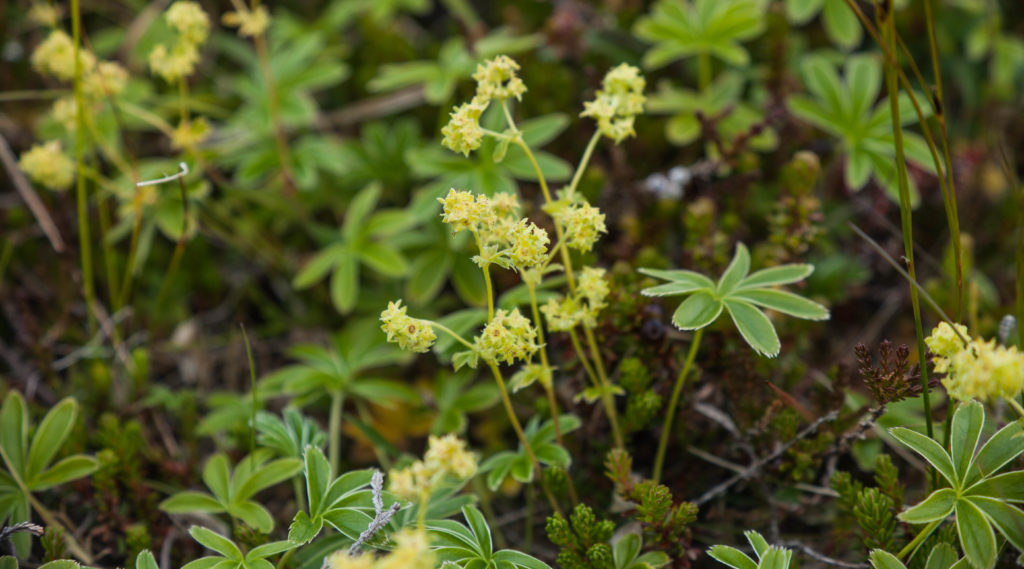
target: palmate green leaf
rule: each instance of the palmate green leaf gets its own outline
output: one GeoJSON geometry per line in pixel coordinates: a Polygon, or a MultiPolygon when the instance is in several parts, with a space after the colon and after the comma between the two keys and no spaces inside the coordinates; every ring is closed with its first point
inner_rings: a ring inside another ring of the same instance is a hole
{"type": "Polygon", "coordinates": [[[714,289],[715,285],[714,281],[699,273],[687,270],[663,270],[655,269],[641,268],[637,270],[642,274],[660,279],[672,281],[673,284],[678,284],[692,286],[694,290],[702,288],[714,289]]]}
{"type": "Polygon", "coordinates": [[[530,555],[516,550],[509,549],[505,549],[494,553],[493,558],[499,569],[552,569],[549,565],[538,559],[530,555]]]}
{"type": "Polygon", "coordinates": [[[692,1],[660,0],[654,7],[649,15],[641,18],[633,29],[636,36],[656,44],[644,56],[644,66],[650,69],[657,68],[677,60],[701,53],[707,53],[734,65],[744,65],[750,57],[740,43],[760,35],[764,29],[764,2],[756,0],[696,0],[692,1]]]}
{"type": "Polygon", "coordinates": [[[822,12],[822,17],[826,33],[837,46],[846,51],[852,51],[861,43],[863,35],[862,30],[862,25],[856,16],[843,0],[825,0],[822,12]]]}
{"type": "Polygon", "coordinates": [[[957,479],[963,481],[970,469],[985,421],[985,415],[982,405],[974,400],[958,407],[952,419],[950,444],[952,460],[957,479]]]}
{"type": "Polygon", "coordinates": [[[977,483],[965,491],[968,496],[987,496],[1009,502],[1024,503],[1024,471],[1015,471],[994,476],[977,483]]]}
{"type": "Polygon", "coordinates": [[[69,397],[62,400],[47,413],[38,426],[29,448],[27,465],[23,476],[27,479],[31,479],[37,474],[42,472],[60,449],[74,424],[77,414],[77,403],[73,398],[69,397]]]}
{"type": "Polygon", "coordinates": [[[462,513],[468,525],[473,533],[477,546],[477,550],[481,553],[481,557],[489,558],[493,551],[493,543],[490,529],[485,518],[479,510],[472,506],[466,506],[462,508],[462,513]]]}
{"type": "Polygon", "coordinates": [[[95,458],[84,455],[74,455],[62,459],[45,471],[35,476],[26,483],[30,490],[35,491],[47,489],[57,485],[84,477],[96,471],[99,467],[99,463],[95,458]]]}
{"type": "Polygon", "coordinates": [[[743,279],[747,277],[749,273],[751,260],[749,253],[745,245],[741,243],[737,243],[734,256],[716,285],[716,290],[717,294],[724,296],[733,292],[743,279]]]}
{"type": "Polygon", "coordinates": [[[729,546],[721,545],[715,545],[708,550],[708,555],[730,567],[737,569],[757,569],[758,565],[749,557],[738,549],[729,546]]]}
{"type": "Polygon", "coordinates": [[[183,491],[175,494],[160,503],[160,509],[167,513],[174,514],[196,512],[219,513],[227,510],[218,500],[208,494],[194,491],[183,491]]]}
{"type": "Polygon", "coordinates": [[[754,272],[740,282],[736,287],[736,291],[796,283],[804,279],[814,272],[814,266],[807,264],[787,264],[764,269],[754,272]]]}
{"type": "Polygon", "coordinates": [[[290,478],[301,471],[303,467],[303,461],[297,458],[281,458],[258,468],[255,472],[246,477],[234,480],[232,484],[234,500],[239,501],[247,500],[252,496],[263,490],[290,478]]]}
{"type": "Polygon", "coordinates": [[[976,569],[989,569],[994,566],[997,552],[994,531],[982,512],[970,500],[958,500],[955,508],[956,518],[956,525],[960,541],[961,547],[970,563],[976,569]]]}
{"type": "Polygon", "coordinates": [[[1024,511],[1017,507],[1005,503],[999,499],[981,496],[972,496],[965,499],[978,508],[995,526],[1002,535],[1019,551],[1024,552],[1024,511]]]}
{"type": "Polygon", "coordinates": [[[333,305],[342,313],[346,314],[352,311],[358,298],[359,286],[359,268],[355,256],[351,254],[346,254],[338,261],[330,282],[330,293],[333,305]]]}
{"type": "Polygon", "coordinates": [[[764,556],[770,547],[766,540],[759,532],[752,530],[746,530],[744,535],[748,542],[754,550],[756,555],[759,559],[764,556]]]}
{"type": "Polygon", "coordinates": [[[309,287],[323,279],[337,263],[352,254],[344,243],[338,243],[329,246],[312,257],[296,275],[293,279],[292,283],[295,288],[300,290],[309,287]]]}
{"type": "Polygon", "coordinates": [[[869,557],[870,562],[873,569],[906,569],[906,566],[893,554],[881,549],[875,549],[870,552],[869,557]]]}
{"type": "Polygon", "coordinates": [[[227,456],[222,453],[218,453],[209,459],[204,467],[202,475],[203,481],[217,499],[223,503],[229,503],[231,496],[231,489],[230,464],[227,456]]]}
{"type": "Polygon", "coordinates": [[[682,302],[673,314],[672,323],[682,330],[696,330],[707,326],[716,320],[723,310],[723,303],[710,292],[702,290],[692,295],[682,302]]]}
{"type": "Polygon", "coordinates": [[[270,533],[273,529],[275,525],[274,519],[270,512],[263,506],[251,500],[236,501],[229,505],[228,510],[229,515],[242,521],[251,527],[263,533],[270,533]]]}
{"type": "Polygon", "coordinates": [[[25,400],[19,392],[11,389],[6,396],[0,409],[0,447],[3,451],[3,456],[9,469],[23,476],[25,472],[28,443],[29,418],[25,400]]]}
{"type": "Polygon", "coordinates": [[[217,533],[204,527],[198,526],[192,526],[189,530],[189,534],[199,543],[209,549],[221,554],[224,557],[233,561],[242,561],[244,557],[240,549],[232,541],[217,533]]]}
{"type": "Polygon", "coordinates": [[[743,301],[760,307],[774,310],[797,318],[820,321],[829,319],[830,315],[828,309],[815,302],[786,291],[771,289],[753,289],[733,293],[727,298],[743,301]]]}
{"type": "Polygon", "coordinates": [[[955,491],[950,488],[943,488],[933,492],[924,500],[913,507],[900,513],[898,517],[903,522],[915,524],[921,524],[943,519],[952,513],[957,499],[955,491]]]}
{"type": "Polygon", "coordinates": [[[769,357],[776,357],[782,347],[772,322],[759,310],[749,303],[743,301],[727,298],[724,302],[725,307],[737,328],[748,344],[757,352],[769,357]]]}
{"type": "Polygon", "coordinates": [[[1024,426],[1018,421],[1014,421],[1002,428],[984,444],[974,460],[974,467],[967,477],[966,482],[968,486],[982,478],[993,474],[1024,452],[1024,426]]]}
{"type": "Polygon", "coordinates": [[[358,249],[358,254],[361,261],[376,271],[388,277],[397,278],[404,277],[408,272],[410,267],[408,261],[398,250],[391,246],[380,242],[363,242],[358,249]]]}
{"type": "Polygon", "coordinates": [[[946,480],[952,487],[958,487],[959,483],[956,477],[955,470],[949,455],[936,441],[924,435],[903,427],[897,427],[889,430],[892,436],[925,458],[946,480]]]}

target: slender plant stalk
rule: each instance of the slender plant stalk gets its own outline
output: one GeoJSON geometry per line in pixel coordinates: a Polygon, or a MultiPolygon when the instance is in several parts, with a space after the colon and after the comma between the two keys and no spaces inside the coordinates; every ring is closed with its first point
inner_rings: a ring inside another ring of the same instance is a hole
{"type": "Polygon", "coordinates": [[[488,361],[488,365],[499,388],[503,404],[510,421],[517,436],[534,468],[536,477],[540,480],[543,490],[549,503],[554,511],[560,514],[563,512],[554,496],[544,481],[542,468],[530,444],[514,411],[503,376],[496,363],[488,361]]]}
{"type": "Polygon", "coordinates": [[[185,185],[184,176],[177,178],[181,198],[183,206],[181,232],[179,236],[171,259],[157,295],[157,306],[162,305],[164,298],[175,275],[182,259],[187,241],[186,238],[188,226],[189,208],[189,203],[187,197],[187,190],[185,185]]]}
{"type": "MultiPolygon", "coordinates": [[[[292,194],[296,191],[291,154],[281,117],[279,97],[270,63],[269,52],[264,32],[253,37],[256,48],[260,67],[267,90],[268,103],[275,142],[282,170],[286,192],[292,194]]],[[[258,7],[259,3],[255,1],[252,3],[253,9],[258,7]]]]}
{"type": "Polygon", "coordinates": [[[912,555],[928,536],[940,525],[943,520],[941,519],[930,523],[920,532],[915,536],[913,540],[904,547],[897,555],[897,557],[902,559],[908,555],[912,555]]]}
{"type": "Polygon", "coordinates": [[[655,484],[659,483],[661,476],[666,452],[678,401],[684,384],[694,361],[702,338],[703,327],[694,333],[686,359],[673,387],[660,438],[654,465],[652,480],[655,484]]]}
{"type": "MultiPolygon", "coordinates": [[[[553,373],[547,355],[542,323],[539,312],[536,293],[536,285],[531,281],[526,282],[531,302],[531,311],[538,337],[539,351],[542,367],[547,379],[541,383],[547,395],[556,441],[560,447],[566,448],[558,419],[559,413],[557,401],[551,380],[553,373]]],[[[567,477],[569,494],[574,505],[579,503],[571,475],[567,477]]]]}
{"type": "Polygon", "coordinates": [[[341,426],[344,397],[344,392],[340,389],[335,389],[330,392],[331,399],[328,428],[329,432],[328,436],[329,446],[329,461],[333,472],[337,473],[340,472],[341,432],[341,426]]]}
{"type": "MultiPolygon", "coordinates": [[[[902,130],[898,100],[898,86],[896,70],[898,61],[885,59],[885,73],[894,139],[901,222],[907,271],[911,279],[916,281],[913,246],[911,209],[902,130]]],[[[910,293],[919,358],[921,362],[922,404],[926,420],[925,424],[927,435],[934,439],[933,419],[931,409],[927,366],[924,365],[926,353],[918,293],[916,287],[910,286],[910,293]]],[[[879,27],[886,25],[886,35],[890,46],[895,46],[897,34],[894,15],[890,12],[880,14],[885,21],[879,21],[879,27]]],[[[933,469],[932,473],[933,485],[937,483],[937,474],[933,469]]]]}
{"type": "Polygon", "coordinates": [[[600,354],[592,328],[584,323],[583,330],[594,362],[601,388],[601,395],[603,403],[608,413],[616,448],[620,449],[624,449],[624,441],[618,423],[617,413],[610,389],[611,383],[604,368],[603,360],[600,354]]]}
{"type": "Polygon", "coordinates": [[[589,359],[585,357],[585,353],[574,328],[568,331],[572,343],[588,378],[595,387],[600,386],[600,381],[590,364],[589,359]]]}
{"type": "Polygon", "coordinates": [[[698,88],[703,94],[708,88],[712,80],[712,63],[710,54],[706,51],[701,51],[698,55],[697,61],[698,65],[698,88]]]}
{"type": "MultiPolygon", "coordinates": [[[[85,131],[85,106],[83,90],[83,68],[81,56],[81,18],[79,0],[71,0],[71,8],[74,67],[74,94],[76,109],[75,157],[76,167],[76,187],[77,217],[79,229],[80,255],[83,278],[83,289],[86,303],[91,306],[95,301],[95,294],[88,213],[88,198],[86,184],[84,161],[85,131]]],[[[88,318],[90,331],[97,323],[90,309],[88,318]]]]}

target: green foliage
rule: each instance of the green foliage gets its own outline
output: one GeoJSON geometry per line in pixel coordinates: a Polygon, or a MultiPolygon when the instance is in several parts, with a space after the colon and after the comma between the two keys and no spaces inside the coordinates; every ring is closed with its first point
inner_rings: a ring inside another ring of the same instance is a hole
{"type": "Polygon", "coordinates": [[[613,546],[613,563],[614,569],[655,569],[669,564],[671,560],[667,554],[661,551],[653,551],[641,554],[643,543],[641,536],[633,533],[626,533],[613,546]]]}
{"type": "Polygon", "coordinates": [[[299,544],[288,540],[271,542],[255,547],[244,553],[233,541],[209,529],[199,526],[193,526],[189,529],[189,533],[198,543],[220,555],[202,557],[185,564],[181,569],[211,569],[215,566],[219,569],[273,569],[274,564],[267,559],[294,548],[299,544]]]}
{"type": "Polygon", "coordinates": [[[901,521],[914,524],[940,522],[951,514],[956,513],[956,526],[961,546],[970,565],[977,569],[989,569],[994,566],[997,556],[996,530],[1018,550],[1024,552],[1024,511],[1011,504],[1024,502],[1024,471],[996,474],[1024,451],[1018,440],[1024,436],[1024,428],[1019,421],[1011,423],[1001,429],[978,449],[978,445],[985,420],[984,408],[979,402],[961,404],[954,414],[951,426],[950,447],[948,451],[932,439],[906,428],[899,427],[889,430],[894,437],[923,457],[949,485],[935,490],[922,501],[899,515],[901,521]]]}
{"type": "MultiPolygon", "coordinates": [[[[24,399],[20,393],[12,390],[8,392],[0,409],[0,453],[6,470],[0,472],[0,512],[7,513],[2,516],[11,525],[31,520],[30,509],[31,494],[87,476],[99,468],[95,458],[80,454],[65,457],[51,465],[75,426],[78,412],[77,402],[72,398],[65,398],[50,409],[37,426],[30,441],[29,435],[32,430],[28,408],[24,399]]],[[[30,535],[21,531],[10,537],[19,555],[28,556],[30,535]]]]}
{"type": "MultiPolygon", "coordinates": [[[[295,515],[288,532],[289,540],[297,544],[309,543],[318,535],[326,524],[351,540],[355,540],[373,519],[374,510],[371,491],[369,487],[373,474],[371,469],[348,472],[335,478],[329,463],[320,448],[310,446],[305,449],[304,472],[309,511],[300,511],[295,515]]],[[[382,497],[385,507],[389,507],[397,500],[387,492],[382,497]]]]}
{"type": "Polygon", "coordinates": [[[734,569],[788,569],[792,556],[791,550],[770,546],[758,532],[749,529],[744,534],[754,551],[757,558],[757,563],[744,553],[733,547],[721,545],[715,545],[708,550],[708,555],[734,569]]]}
{"type": "Polygon", "coordinates": [[[274,519],[270,512],[261,504],[252,499],[255,494],[295,475],[302,469],[302,461],[296,458],[283,458],[271,461],[272,451],[260,448],[240,461],[232,473],[228,457],[222,453],[215,455],[208,460],[203,470],[202,479],[211,492],[185,491],[176,493],[161,503],[159,508],[169,513],[187,513],[192,512],[225,513],[264,533],[269,533],[274,528],[274,519]]]}
{"type": "Polygon", "coordinates": [[[500,397],[498,389],[492,382],[473,383],[475,375],[468,370],[452,373],[443,372],[438,375],[433,387],[434,399],[437,406],[437,414],[431,427],[431,432],[438,434],[463,432],[467,424],[466,414],[484,410],[493,406],[500,397]]]}
{"type": "Polygon", "coordinates": [[[627,402],[622,425],[624,432],[628,433],[642,430],[657,416],[661,409],[663,402],[662,397],[655,390],[650,388],[652,378],[649,370],[639,358],[631,357],[621,361],[619,365],[619,383],[627,392],[627,402]]]}
{"type": "Polygon", "coordinates": [[[815,320],[829,319],[829,312],[825,307],[792,293],[772,288],[777,285],[790,284],[804,279],[814,271],[813,265],[799,264],[783,265],[760,270],[750,275],[750,255],[745,245],[738,243],[734,257],[716,284],[703,274],[685,270],[638,269],[642,274],[670,281],[670,283],[644,289],[641,293],[647,296],[691,295],[674,311],[672,322],[682,330],[697,330],[710,325],[726,310],[746,342],[758,353],[770,357],[778,355],[781,345],[773,324],[758,307],[768,308],[794,317],[815,320]]]}
{"type": "Polygon", "coordinates": [[[854,13],[846,4],[844,0],[785,0],[786,15],[790,22],[799,25],[805,24],[820,13],[825,32],[831,41],[845,51],[853,50],[861,43],[863,35],[862,26],[854,13]]]}
{"type": "Polygon", "coordinates": [[[516,550],[504,549],[495,552],[490,528],[484,516],[474,506],[464,506],[461,511],[466,521],[466,525],[450,520],[436,520],[427,525],[429,534],[435,539],[432,547],[442,562],[451,562],[460,567],[492,567],[496,569],[551,569],[548,565],[532,556],[516,550]]]}
{"type": "Polygon", "coordinates": [[[257,413],[254,426],[257,433],[257,441],[259,445],[274,451],[280,457],[303,459],[306,447],[311,446],[321,448],[327,443],[327,436],[312,419],[305,417],[296,409],[285,409],[281,419],[270,413],[263,411],[257,413]]]}
{"type": "Polygon", "coordinates": [[[634,29],[635,35],[656,45],[644,55],[644,66],[650,68],[658,68],[677,60],[697,55],[711,55],[731,65],[748,65],[750,57],[740,43],[757,37],[763,32],[766,2],[759,0],[660,0],[654,7],[651,14],[640,19],[634,29]]]}
{"type": "MultiPolygon", "coordinates": [[[[808,55],[801,63],[801,74],[812,97],[796,95],[788,100],[790,112],[841,140],[838,154],[845,159],[845,183],[851,190],[860,191],[873,175],[893,201],[898,201],[897,169],[894,164],[895,156],[891,109],[887,99],[877,103],[882,84],[882,67],[876,55],[861,54],[847,58],[844,67],[844,76],[841,81],[835,65],[822,55],[808,55]]],[[[934,173],[934,165],[925,140],[919,135],[904,131],[903,138],[906,159],[934,173]]],[[[898,102],[901,126],[917,123],[918,117],[907,94],[901,92],[898,102]]],[[[920,198],[915,186],[911,185],[912,204],[916,205],[920,198]]],[[[923,105],[922,111],[928,116],[930,110],[923,97],[917,96],[923,105]]]]}
{"type": "MultiPolygon", "coordinates": [[[[532,482],[534,475],[534,468],[525,447],[520,444],[518,451],[502,451],[493,455],[481,464],[480,470],[487,473],[486,481],[489,488],[496,490],[510,474],[518,482],[532,482]]],[[[538,416],[533,416],[527,424],[524,433],[539,463],[568,469],[572,461],[571,456],[566,449],[555,443],[555,432],[553,420],[547,419],[542,422],[538,416]]],[[[575,430],[583,424],[577,416],[565,414],[558,418],[560,432],[564,434],[575,430]]]]}
{"type": "Polygon", "coordinates": [[[293,285],[296,289],[305,289],[321,281],[330,273],[330,293],[333,304],[341,313],[346,314],[353,310],[359,297],[360,279],[360,267],[364,265],[387,277],[398,278],[406,275],[409,270],[409,262],[401,252],[389,243],[389,238],[409,228],[414,222],[404,209],[387,209],[373,212],[381,193],[379,185],[371,184],[358,193],[349,204],[340,231],[330,231],[331,241],[326,247],[311,258],[294,278],[293,285]]]}
{"type": "Polygon", "coordinates": [[[567,521],[559,512],[547,519],[546,530],[548,537],[560,549],[557,559],[559,566],[565,569],[612,569],[614,561],[613,551],[608,542],[616,526],[609,520],[598,520],[591,508],[583,504],[578,504],[567,521]]]}

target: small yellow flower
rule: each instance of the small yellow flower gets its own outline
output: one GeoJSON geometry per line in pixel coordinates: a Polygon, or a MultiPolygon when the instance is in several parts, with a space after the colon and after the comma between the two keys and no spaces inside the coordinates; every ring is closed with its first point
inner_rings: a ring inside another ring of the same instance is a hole
{"type": "Polygon", "coordinates": [[[610,292],[609,286],[605,278],[606,271],[601,268],[589,267],[584,267],[581,273],[577,285],[577,294],[582,297],[586,298],[590,309],[595,313],[606,306],[605,301],[610,292]]]}
{"type": "Polygon", "coordinates": [[[518,197],[515,194],[506,192],[499,192],[490,198],[490,205],[495,214],[499,216],[507,216],[516,214],[520,211],[521,207],[518,197]]]}
{"type": "Polygon", "coordinates": [[[237,12],[227,12],[222,17],[222,23],[227,26],[239,28],[238,34],[242,37],[253,37],[262,35],[269,26],[270,22],[270,17],[269,13],[265,7],[261,5],[254,10],[244,9],[237,12]]]}
{"type": "Polygon", "coordinates": [[[52,190],[66,190],[72,183],[76,164],[63,152],[60,141],[55,140],[42,144],[37,144],[22,155],[19,161],[19,167],[34,181],[52,190]]]}
{"type": "Polygon", "coordinates": [[[373,569],[375,562],[374,554],[366,553],[356,556],[352,556],[348,554],[347,548],[343,548],[330,555],[325,561],[326,569],[373,569]]]}
{"type": "Polygon", "coordinates": [[[584,314],[579,305],[576,301],[569,297],[565,297],[559,300],[552,298],[545,305],[540,307],[540,311],[544,313],[549,329],[553,331],[565,332],[573,329],[583,318],[584,314]]]}
{"type": "Polygon", "coordinates": [[[634,124],[635,116],[642,113],[646,98],[643,94],[645,81],[637,68],[626,64],[621,64],[608,72],[604,78],[601,90],[597,91],[595,99],[584,103],[584,110],[579,116],[594,118],[598,124],[598,131],[619,143],[626,137],[635,136],[634,124]]]}
{"type": "MultiPolygon", "coordinates": [[[[71,37],[61,30],[53,30],[43,42],[38,45],[31,57],[32,66],[42,74],[53,76],[64,81],[74,80],[75,70],[74,45],[71,37]]],[[[83,74],[89,72],[96,64],[95,56],[84,48],[80,48],[80,59],[82,63],[83,74]]]]}
{"type": "Polygon", "coordinates": [[[52,108],[51,113],[54,119],[65,127],[69,131],[73,131],[77,128],[76,104],[73,96],[67,96],[56,99],[52,108]]]}
{"type": "Polygon", "coordinates": [[[527,268],[541,265],[546,261],[549,238],[545,230],[522,218],[512,229],[510,236],[511,246],[509,256],[514,265],[521,268],[527,268]]]}
{"type": "Polygon", "coordinates": [[[203,116],[195,119],[184,121],[176,128],[171,137],[172,147],[178,149],[189,149],[194,148],[205,140],[209,135],[211,128],[203,116]]]}
{"type": "Polygon", "coordinates": [[[51,27],[56,27],[61,17],[61,11],[55,6],[45,1],[41,1],[33,3],[28,13],[28,19],[34,23],[42,26],[51,27]]]}
{"type": "Polygon", "coordinates": [[[210,19],[198,3],[190,1],[179,1],[172,4],[165,14],[165,19],[170,26],[178,32],[181,41],[197,45],[203,43],[208,36],[210,25],[210,19]]]}
{"type": "Polygon", "coordinates": [[[443,207],[442,221],[452,226],[453,232],[457,233],[464,229],[476,232],[478,227],[492,225],[497,219],[491,207],[489,198],[483,195],[474,196],[472,193],[451,188],[448,194],[443,198],[437,198],[443,207]]]}
{"type": "Polygon", "coordinates": [[[374,569],[434,569],[437,565],[436,554],[430,548],[430,542],[426,532],[419,530],[403,529],[390,537],[397,545],[392,552],[378,559],[374,569]]]}
{"type": "Polygon", "coordinates": [[[85,75],[83,79],[83,90],[86,97],[97,99],[107,96],[116,96],[122,92],[127,82],[128,73],[119,63],[103,61],[98,63],[93,71],[85,75]]]}
{"type": "Polygon", "coordinates": [[[148,61],[152,71],[168,82],[172,82],[191,75],[200,59],[198,49],[196,45],[179,42],[169,51],[163,44],[158,45],[150,52],[148,61]]]}
{"type": "Polygon", "coordinates": [[[497,309],[493,318],[485,327],[479,336],[475,337],[475,349],[485,361],[512,363],[516,360],[528,361],[539,347],[535,342],[536,338],[536,331],[530,322],[516,308],[510,312],[503,309],[497,309]]]}
{"type": "Polygon", "coordinates": [[[487,106],[474,98],[471,102],[463,104],[455,108],[450,114],[450,120],[442,129],[442,145],[454,152],[462,153],[466,156],[480,147],[484,134],[479,123],[480,116],[487,106]]]}
{"type": "Polygon", "coordinates": [[[584,202],[557,209],[554,214],[555,220],[561,224],[565,230],[566,245],[585,252],[591,250],[602,232],[606,234],[605,216],[599,209],[584,202]]]}
{"type": "Polygon", "coordinates": [[[436,340],[436,335],[429,321],[413,318],[406,314],[407,307],[401,305],[401,300],[394,302],[390,302],[387,308],[381,314],[382,329],[387,335],[387,341],[398,344],[402,349],[422,353],[427,352],[436,340]]]}
{"type": "Polygon", "coordinates": [[[516,73],[520,68],[517,62],[505,55],[501,55],[478,65],[473,77],[477,82],[476,96],[486,103],[492,100],[504,100],[514,97],[519,101],[526,90],[525,85],[516,73]]]}
{"type": "Polygon", "coordinates": [[[430,436],[427,450],[424,456],[424,461],[428,469],[446,472],[462,480],[468,479],[475,475],[477,468],[477,462],[475,456],[466,449],[466,442],[462,440],[452,433],[442,437],[430,436]]]}
{"type": "Polygon", "coordinates": [[[960,334],[959,336],[949,324],[945,322],[941,322],[925,340],[929,348],[935,355],[946,358],[963,350],[965,346],[963,340],[959,337],[969,338],[967,327],[960,324],[956,324],[956,329],[960,334]]]}

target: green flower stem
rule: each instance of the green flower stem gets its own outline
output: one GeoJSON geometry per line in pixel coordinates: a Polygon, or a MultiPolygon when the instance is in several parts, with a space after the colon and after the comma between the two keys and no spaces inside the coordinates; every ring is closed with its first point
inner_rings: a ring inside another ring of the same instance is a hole
{"type": "Polygon", "coordinates": [[[941,519],[930,523],[919,533],[915,536],[913,540],[904,547],[897,555],[898,558],[902,559],[908,555],[911,555],[932,532],[940,525],[943,520],[941,519]]]}
{"type": "Polygon", "coordinates": [[[417,515],[417,526],[420,531],[425,531],[426,529],[427,509],[429,504],[430,496],[430,491],[425,489],[420,491],[419,501],[417,515]]]}
{"type": "MultiPolygon", "coordinates": [[[[291,154],[281,118],[279,98],[270,63],[269,52],[264,32],[253,37],[257,52],[261,73],[266,84],[268,105],[276,147],[278,151],[286,193],[292,194],[296,191],[291,154]]],[[[254,2],[254,8],[258,4],[254,2]]]]}
{"type": "Polygon", "coordinates": [[[69,550],[86,565],[93,565],[93,558],[75,538],[73,531],[64,526],[50,511],[33,496],[16,469],[12,467],[10,459],[0,445],[0,457],[6,466],[9,475],[32,506],[47,525],[63,529],[64,538],[69,550]]]}
{"type": "Polygon", "coordinates": [[[304,476],[300,473],[292,478],[293,491],[295,495],[297,511],[304,511],[307,509],[304,484],[303,481],[304,476]]]}
{"type": "Polygon", "coordinates": [[[475,350],[475,346],[466,340],[460,335],[456,333],[449,328],[441,324],[436,321],[431,320],[427,320],[431,326],[435,327],[448,334],[471,350],[475,350]]]}
{"type": "MultiPolygon", "coordinates": [[[[493,287],[489,271],[489,265],[485,264],[481,269],[483,273],[485,281],[488,310],[488,322],[494,318],[494,300],[493,287]]],[[[483,247],[478,231],[472,231],[479,252],[483,255],[483,247]]]]}
{"type": "Polygon", "coordinates": [[[624,441],[618,423],[617,413],[612,395],[609,389],[611,384],[604,367],[603,360],[600,356],[595,336],[591,327],[584,324],[583,326],[584,334],[587,340],[590,351],[595,364],[598,378],[600,382],[603,403],[609,416],[609,420],[611,425],[616,448],[620,449],[624,449],[624,441]]]}
{"type": "Polygon", "coordinates": [[[698,67],[698,88],[702,93],[707,90],[711,83],[712,79],[712,63],[710,54],[706,51],[700,51],[697,59],[698,67]]]}
{"type": "MultiPolygon", "coordinates": [[[[912,280],[916,281],[913,246],[911,209],[903,137],[898,100],[898,86],[896,74],[897,62],[885,59],[885,74],[893,128],[900,210],[904,249],[908,274],[912,280]]],[[[920,308],[920,303],[916,288],[910,286],[910,293],[919,358],[924,363],[926,354],[920,308]]],[[[927,366],[921,366],[922,398],[923,409],[926,419],[926,431],[929,438],[934,438],[928,378],[927,366]]],[[[897,34],[893,15],[889,14],[885,35],[890,42],[890,46],[895,45],[897,34]]],[[[937,474],[932,470],[933,486],[938,483],[937,474]]]]}
{"type": "MultiPolygon", "coordinates": [[[[88,199],[85,181],[84,154],[85,138],[85,104],[83,90],[83,68],[81,58],[81,20],[79,0],[71,0],[74,70],[74,94],[76,109],[75,118],[76,126],[75,141],[77,219],[79,232],[80,257],[83,277],[83,291],[87,305],[92,306],[95,302],[95,291],[93,279],[92,252],[91,248],[88,212],[88,199]]],[[[91,330],[96,324],[93,311],[89,310],[88,322],[91,330]]]]}
{"type": "Polygon", "coordinates": [[[542,468],[531,446],[513,409],[506,385],[500,370],[495,362],[487,361],[488,365],[498,386],[506,412],[519,440],[532,464],[549,503],[555,512],[563,514],[554,496],[543,479],[542,468]]]}
{"type": "Polygon", "coordinates": [[[284,569],[295,551],[299,548],[294,547],[283,554],[276,567],[276,569],[284,569]]]}
{"type": "MultiPolygon", "coordinates": [[[[1021,403],[1017,401],[1017,399],[1013,397],[1007,397],[1003,399],[1005,399],[1010,405],[1016,411],[1021,415],[1021,419],[1024,420],[1024,407],[1022,407],[1021,403]]],[[[952,415],[952,413],[949,414],[952,415]]]]}
{"type": "Polygon", "coordinates": [[[587,145],[567,190],[567,194],[571,196],[574,194],[585,170],[602,135],[600,131],[596,130],[590,139],[587,145]]]}
{"type": "Polygon", "coordinates": [[[329,462],[334,473],[340,472],[341,432],[341,426],[344,398],[344,392],[340,389],[335,389],[330,392],[331,399],[328,428],[329,450],[329,462]]]}
{"type": "MultiPolygon", "coordinates": [[[[565,446],[558,419],[559,413],[555,392],[550,380],[553,374],[547,355],[542,322],[539,311],[536,294],[536,285],[531,281],[525,281],[530,296],[531,310],[538,339],[540,359],[548,381],[542,382],[543,387],[547,396],[557,444],[564,448],[565,446]]],[[[567,476],[569,495],[575,506],[579,502],[571,476],[567,476]]]]}
{"type": "Polygon", "coordinates": [[[600,383],[593,369],[590,364],[589,360],[586,356],[578,337],[574,329],[569,329],[569,334],[575,351],[589,379],[594,386],[599,386],[600,383]]]}
{"type": "Polygon", "coordinates": [[[702,338],[703,328],[699,328],[694,334],[684,365],[675,382],[668,406],[655,460],[652,479],[655,484],[659,483],[662,471],[672,425],[681,391],[694,360],[702,338]]]}

